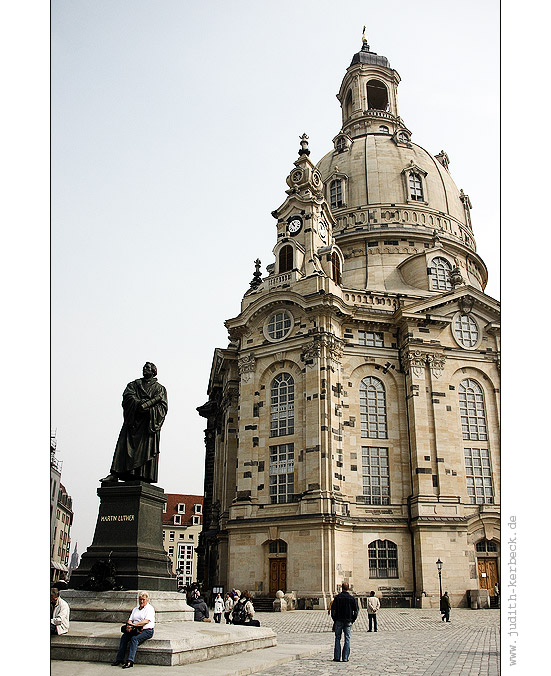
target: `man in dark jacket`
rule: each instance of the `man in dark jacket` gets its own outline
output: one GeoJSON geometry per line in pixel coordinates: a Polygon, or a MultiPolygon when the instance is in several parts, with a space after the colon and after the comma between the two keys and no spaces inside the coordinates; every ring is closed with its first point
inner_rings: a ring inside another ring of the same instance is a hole
{"type": "Polygon", "coordinates": [[[192,601],[191,606],[194,610],[194,621],[199,621],[210,622],[208,607],[201,595],[192,601]]]}
{"type": "Polygon", "coordinates": [[[342,586],[342,591],[334,599],[331,606],[331,616],[334,621],[335,640],[333,661],[341,661],[341,636],[344,631],[344,645],[342,649],[342,662],[348,662],[350,653],[350,643],[351,627],[357,618],[359,610],[357,599],[352,596],[349,592],[349,584],[343,581],[342,586]]]}

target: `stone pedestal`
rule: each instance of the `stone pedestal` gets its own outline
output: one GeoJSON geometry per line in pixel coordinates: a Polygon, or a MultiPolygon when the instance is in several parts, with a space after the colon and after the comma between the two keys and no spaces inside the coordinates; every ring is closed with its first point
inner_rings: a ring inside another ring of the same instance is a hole
{"type": "MultiPolygon", "coordinates": [[[[61,592],[61,596],[70,605],[70,622],[102,622],[124,624],[128,620],[131,610],[138,605],[139,590],[125,591],[113,591],[99,592],[68,589],[61,592]]],[[[151,593],[150,601],[155,610],[155,623],[194,621],[194,609],[187,604],[185,593],[157,591],[151,593]]]]}
{"type": "Polygon", "coordinates": [[[103,483],[97,492],[101,502],[96,527],[92,544],[82,556],[80,566],[71,574],[70,587],[78,590],[86,581],[95,562],[101,560],[113,562],[116,570],[116,585],[126,590],[169,591],[177,592],[177,581],[170,571],[170,561],[164,549],[162,539],[162,515],[165,502],[165,495],[163,489],[141,481],[130,481],[118,483],[103,483]]]}

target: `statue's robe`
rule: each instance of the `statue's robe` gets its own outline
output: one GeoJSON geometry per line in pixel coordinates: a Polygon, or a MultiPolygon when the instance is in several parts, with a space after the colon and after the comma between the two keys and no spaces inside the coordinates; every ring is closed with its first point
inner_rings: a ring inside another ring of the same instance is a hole
{"type": "Polygon", "coordinates": [[[141,480],[151,483],[158,482],[158,464],[160,431],[167,413],[168,405],[166,389],[154,378],[149,379],[141,378],[128,384],[124,391],[122,404],[124,415],[124,420],[116,446],[111,469],[112,474],[123,480],[141,480]],[[141,407],[141,403],[153,401],[151,406],[144,411],[141,407]]]}

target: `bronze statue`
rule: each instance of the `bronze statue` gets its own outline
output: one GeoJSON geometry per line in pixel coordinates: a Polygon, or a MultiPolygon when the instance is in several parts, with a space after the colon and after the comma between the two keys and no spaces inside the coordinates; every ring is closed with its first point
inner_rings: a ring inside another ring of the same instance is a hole
{"type": "Polygon", "coordinates": [[[124,390],[122,403],[124,420],[116,446],[109,475],[100,481],[111,482],[137,480],[153,483],[158,481],[158,464],[160,432],[168,410],[167,391],[157,380],[157,367],[148,361],[143,368],[143,377],[128,384],[124,390]]]}

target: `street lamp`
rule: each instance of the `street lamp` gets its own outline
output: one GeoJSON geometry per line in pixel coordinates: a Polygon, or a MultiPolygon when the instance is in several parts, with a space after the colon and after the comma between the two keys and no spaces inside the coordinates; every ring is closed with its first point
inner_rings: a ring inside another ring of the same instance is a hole
{"type": "Polygon", "coordinates": [[[442,571],[443,563],[438,557],[436,564],[438,571],[439,577],[440,597],[441,599],[442,597],[442,571]]]}

